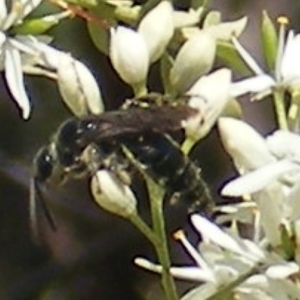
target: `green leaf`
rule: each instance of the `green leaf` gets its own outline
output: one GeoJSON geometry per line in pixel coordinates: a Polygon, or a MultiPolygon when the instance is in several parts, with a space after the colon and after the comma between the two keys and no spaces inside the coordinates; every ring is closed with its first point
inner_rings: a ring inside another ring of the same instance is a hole
{"type": "Polygon", "coordinates": [[[116,8],[112,5],[108,4],[104,2],[99,2],[97,6],[92,9],[91,12],[95,18],[99,20],[99,22],[91,20],[87,22],[87,26],[91,39],[94,44],[100,51],[106,55],[110,54],[109,53],[109,28],[114,26],[116,23],[115,16],[114,18],[116,8]],[[108,26],[101,25],[104,19],[108,26]]]}
{"type": "Polygon", "coordinates": [[[263,11],[263,15],[261,29],[262,45],[262,49],[267,67],[269,71],[274,71],[275,67],[277,52],[278,37],[277,34],[276,29],[273,22],[272,21],[266,11],[263,11]]]}
{"type": "Polygon", "coordinates": [[[106,29],[93,22],[88,22],[87,25],[88,29],[91,39],[94,44],[100,51],[106,55],[110,54],[109,53],[109,31],[106,29]]]}
{"type": "Polygon", "coordinates": [[[234,71],[238,72],[239,74],[244,76],[248,76],[252,74],[251,71],[240,56],[235,48],[231,43],[218,41],[217,46],[217,58],[223,63],[234,71]]]}

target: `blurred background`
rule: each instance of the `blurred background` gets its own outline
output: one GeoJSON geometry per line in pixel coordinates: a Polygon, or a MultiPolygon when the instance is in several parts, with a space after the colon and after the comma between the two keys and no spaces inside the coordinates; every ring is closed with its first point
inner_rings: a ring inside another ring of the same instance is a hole
{"type": "MultiPolygon", "coordinates": [[[[61,100],[55,83],[43,78],[26,76],[25,81],[28,93],[32,101],[32,116],[27,122],[21,119],[19,111],[8,93],[2,77],[0,84],[0,272],[0,299],[5,300],[86,300],[103,299],[107,300],[126,299],[140,299],[141,294],[148,299],[159,298],[158,277],[136,267],[132,263],[133,257],[138,254],[155,259],[152,249],[147,242],[128,222],[104,212],[94,204],[89,194],[88,180],[71,182],[62,187],[53,187],[45,192],[45,197],[55,217],[59,229],[55,233],[41,217],[40,224],[42,231],[41,246],[33,243],[29,228],[28,202],[29,198],[29,180],[31,172],[32,159],[39,148],[46,143],[62,121],[71,116],[61,100]]],[[[117,108],[124,99],[132,96],[130,89],[121,82],[106,57],[99,53],[90,40],[84,22],[77,19],[63,21],[60,27],[50,32],[55,38],[53,45],[62,50],[69,51],[88,66],[99,81],[107,110],[117,108]]],[[[281,1],[263,0],[213,0],[210,5],[223,13],[223,20],[231,20],[246,15],[250,16],[248,26],[241,40],[248,50],[259,59],[260,55],[259,32],[262,10],[267,10],[273,19],[284,13],[289,17],[291,26],[297,33],[300,28],[300,4],[291,0],[281,1]]],[[[221,182],[232,175],[233,170],[217,139],[217,135],[214,130],[192,153],[193,159],[201,165],[205,178],[217,200],[221,182]]],[[[271,132],[275,125],[270,110],[270,102],[264,101],[256,104],[242,103],[246,109],[246,118],[263,133],[271,132]]],[[[180,245],[172,242],[171,246],[175,263],[192,263],[184,253],[180,245]]],[[[158,90],[159,86],[154,65],[151,75],[150,85],[153,90],[158,90]]],[[[188,7],[188,0],[174,1],[181,8],[188,7]]],[[[180,289],[184,290],[189,286],[183,285],[180,289]]]]}

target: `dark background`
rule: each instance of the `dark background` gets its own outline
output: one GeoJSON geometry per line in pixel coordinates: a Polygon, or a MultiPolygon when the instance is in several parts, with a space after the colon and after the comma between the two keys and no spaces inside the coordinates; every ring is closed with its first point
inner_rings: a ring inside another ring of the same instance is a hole
{"type": "MultiPolygon", "coordinates": [[[[133,266],[132,258],[139,254],[155,259],[152,250],[145,240],[128,222],[104,212],[95,205],[90,197],[87,180],[72,182],[63,187],[53,187],[45,194],[54,214],[59,230],[54,233],[42,219],[41,226],[43,232],[42,245],[38,246],[32,242],[29,228],[28,205],[29,194],[28,189],[32,160],[37,150],[47,142],[60,123],[70,115],[61,100],[55,83],[43,78],[26,76],[25,83],[32,102],[32,117],[27,121],[23,121],[16,106],[7,91],[4,81],[0,82],[0,221],[0,299],[5,300],[43,300],[128,299],[139,299],[137,295],[142,292],[144,297],[158,299],[157,277],[133,266]]],[[[83,20],[64,21],[58,30],[52,30],[51,34],[56,37],[53,45],[63,50],[70,51],[90,68],[100,83],[107,110],[115,108],[127,97],[132,96],[130,89],[121,82],[109,63],[108,59],[99,53],[90,41],[83,20]]],[[[249,15],[249,25],[242,39],[244,45],[258,57],[260,56],[258,43],[259,35],[258,31],[262,8],[266,9],[274,19],[280,14],[288,14],[291,18],[291,25],[297,33],[300,27],[299,18],[299,5],[294,1],[217,1],[212,1],[213,7],[224,12],[224,19],[228,20],[245,15],[249,15]]],[[[216,196],[220,187],[220,182],[229,176],[231,169],[217,139],[217,134],[214,132],[193,151],[193,158],[202,166],[204,175],[216,196]]],[[[267,100],[259,104],[243,103],[247,110],[246,118],[263,133],[267,133],[275,127],[269,112],[270,104],[267,100]]],[[[183,252],[180,246],[173,242],[172,247],[175,261],[179,263],[190,262],[183,252]]],[[[154,67],[151,73],[150,84],[153,90],[157,90],[158,84],[154,67]]],[[[178,5],[185,6],[187,1],[178,1],[178,5]]]]}

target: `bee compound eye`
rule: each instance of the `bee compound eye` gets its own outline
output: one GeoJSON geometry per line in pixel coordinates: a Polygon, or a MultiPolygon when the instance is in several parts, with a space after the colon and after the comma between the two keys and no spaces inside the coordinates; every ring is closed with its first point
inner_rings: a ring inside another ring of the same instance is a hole
{"type": "Polygon", "coordinates": [[[64,148],[73,148],[76,143],[78,135],[78,120],[74,118],[71,118],[62,124],[58,130],[56,138],[58,146],[64,148]]]}
{"type": "Polygon", "coordinates": [[[35,157],[34,162],[34,176],[38,181],[43,182],[47,180],[51,175],[53,170],[54,159],[49,150],[47,147],[42,147],[39,151],[35,157]]]}

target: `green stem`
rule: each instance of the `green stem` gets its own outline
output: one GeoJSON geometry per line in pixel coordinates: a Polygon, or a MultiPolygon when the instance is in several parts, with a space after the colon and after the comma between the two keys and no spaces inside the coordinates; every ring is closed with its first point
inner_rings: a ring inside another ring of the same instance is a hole
{"type": "Polygon", "coordinates": [[[181,149],[183,152],[184,153],[187,155],[189,154],[192,148],[195,144],[195,141],[191,139],[187,138],[183,143],[181,147],[181,149]]]}
{"type": "Polygon", "coordinates": [[[284,130],[288,130],[288,125],[286,113],[284,97],[284,91],[280,90],[275,90],[273,93],[275,109],[278,124],[280,129],[284,130]]]}
{"type": "Polygon", "coordinates": [[[160,263],[162,267],[162,285],[166,296],[166,300],[179,300],[174,280],[170,273],[170,269],[171,265],[169,255],[165,226],[163,210],[163,203],[165,191],[160,184],[156,183],[145,171],[131,153],[125,146],[123,149],[127,156],[133,164],[140,172],[146,180],[148,189],[149,190],[151,211],[152,221],[153,225],[153,229],[151,229],[137,216],[132,216],[131,220],[150,241],[153,245],[157,254],[160,263]]]}
{"type": "Polygon", "coordinates": [[[147,95],[148,91],[146,86],[146,82],[144,80],[143,82],[137,83],[132,85],[132,86],[134,93],[135,97],[141,97],[147,95]]]}
{"type": "Polygon", "coordinates": [[[291,102],[290,106],[288,110],[288,124],[290,129],[292,130],[296,130],[298,121],[299,120],[299,116],[300,110],[299,112],[300,104],[300,93],[297,88],[296,90],[291,90],[291,102]]]}
{"type": "Polygon", "coordinates": [[[178,296],[175,283],[173,278],[170,273],[170,269],[171,265],[170,260],[166,234],[165,227],[163,208],[164,190],[157,184],[150,179],[147,181],[151,199],[151,208],[153,225],[153,229],[158,239],[158,243],[155,243],[154,246],[159,259],[159,261],[162,267],[162,283],[165,294],[167,300],[179,300],[178,296]]]}
{"type": "Polygon", "coordinates": [[[133,25],[136,24],[140,16],[141,6],[136,5],[136,6],[131,7],[123,6],[119,6],[114,9],[114,16],[117,20],[125,22],[125,23],[133,25]]]}
{"type": "Polygon", "coordinates": [[[130,221],[134,224],[145,237],[154,245],[158,243],[158,240],[152,229],[140,218],[138,214],[135,214],[130,217],[130,221]]]}

